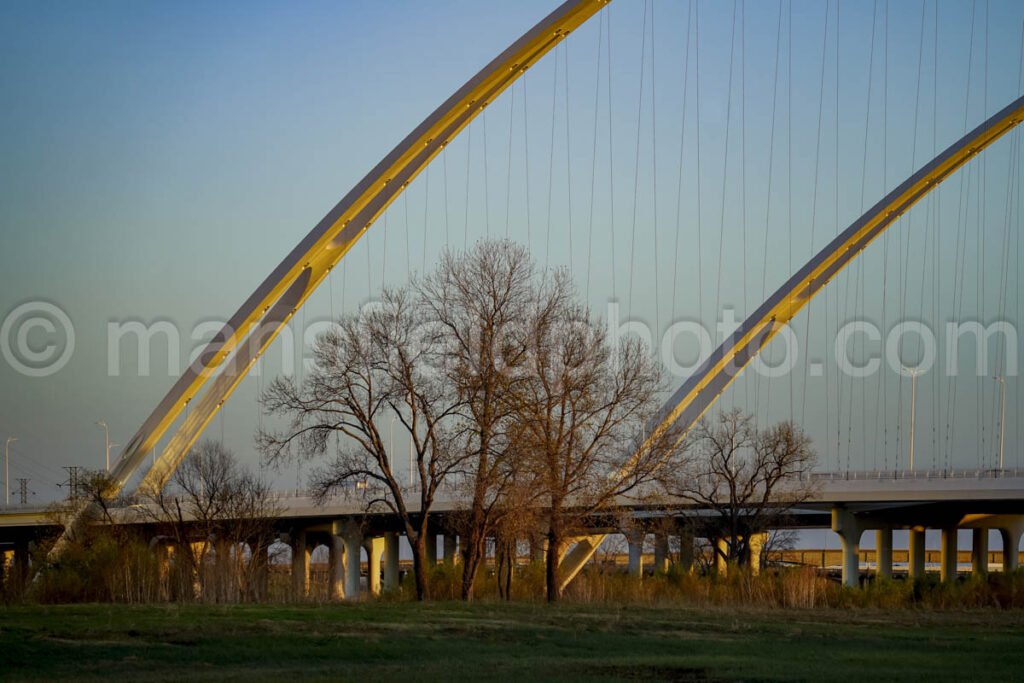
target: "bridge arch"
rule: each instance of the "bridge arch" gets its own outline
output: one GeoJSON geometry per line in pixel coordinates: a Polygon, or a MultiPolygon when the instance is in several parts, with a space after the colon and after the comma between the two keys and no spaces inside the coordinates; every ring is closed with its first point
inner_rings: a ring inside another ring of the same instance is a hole
{"type": "MultiPolygon", "coordinates": [[[[516,79],[567,36],[602,9],[611,0],[569,0],[539,22],[467,82],[408,135],[330,211],[259,286],[175,384],[131,440],[112,473],[111,495],[124,487],[188,405],[192,408],[142,481],[141,490],[155,491],[161,489],[194,443],[256,361],[304,302],[378,217],[447,144],[516,79]]],[[[745,366],[826,284],[913,205],[983,149],[1020,123],[1024,115],[1024,98],[1019,98],[946,149],[876,204],[792,276],[737,329],[666,402],[649,437],[656,438],[659,429],[674,425],[684,432],[700,418],[745,366]]]]}
{"type": "Polygon", "coordinates": [[[562,40],[606,5],[611,0],[569,0],[545,17],[470,79],[408,135],[341,200],[285,258],[246,301],[183,374],[129,442],[111,474],[110,496],[121,491],[182,412],[195,401],[186,417],[143,479],[139,489],[150,492],[162,489],[182,459],[257,360],[321,282],[379,216],[433,158],[491,102],[562,40]]]}

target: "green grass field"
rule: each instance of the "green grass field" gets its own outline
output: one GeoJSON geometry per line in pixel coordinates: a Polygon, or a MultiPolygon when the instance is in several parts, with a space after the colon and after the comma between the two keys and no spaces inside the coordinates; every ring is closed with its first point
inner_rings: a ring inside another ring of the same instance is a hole
{"type": "Polygon", "coordinates": [[[966,612],[843,610],[752,610],[544,604],[366,603],[323,606],[137,606],[96,605],[0,607],[0,677],[4,680],[303,680],[612,680],[729,681],[1017,680],[1024,665],[1024,612],[991,610],[966,612]]]}

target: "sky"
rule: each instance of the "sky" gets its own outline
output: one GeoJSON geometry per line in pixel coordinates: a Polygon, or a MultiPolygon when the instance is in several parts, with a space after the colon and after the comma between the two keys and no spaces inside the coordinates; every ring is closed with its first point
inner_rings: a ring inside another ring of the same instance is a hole
{"type": "MultiPolygon", "coordinates": [[[[0,9],[0,258],[0,322],[19,310],[60,309],[74,330],[74,346],[64,367],[45,377],[26,376],[6,356],[0,360],[0,439],[14,437],[10,478],[27,477],[38,501],[56,497],[67,465],[102,466],[105,420],[117,445],[129,441],[214,323],[226,319],[302,237],[367,171],[455,89],[556,5],[551,1],[467,2],[301,3],[7,2],[0,9]],[[178,340],[153,344],[149,372],[129,339],[112,349],[110,326],[167,324],[178,340]]],[[[432,264],[440,248],[506,234],[529,244],[540,264],[567,267],[597,315],[644,323],[658,341],[673,321],[696,321],[712,328],[726,306],[741,319],[827,241],[914,169],[1018,94],[1023,5],[1013,2],[939,2],[937,24],[934,2],[830,3],[802,2],[673,3],[617,0],[490,107],[406,192],[295,319],[300,330],[364,303],[385,283],[398,284],[432,264]]],[[[738,381],[722,403],[755,410],[762,420],[799,418],[815,438],[825,469],[896,468],[906,453],[909,380],[894,372],[859,382],[842,377],[828,353],[841,321],[863,316],[886,330],[901,320],[1018,319],[1020,307],[1018,158],[1008,137],[931,204],[914,209],[885,244],[873,244],[853,280],[840,278],[794,325],[826,368],[813,378],[804,366],[779,382],[738,381]]],[[[997,426],[996,368],[979,379],[921,378],[920,461],[937,467],[991,464],[997,426]]],[[[254,431],[263,422],[256,397],[262,382],[289,367],[302,349],[276,345],[256,378],[247,379],[207,431],[255,466],[254,431]]],[[[1021,407],[1017,384],[1008,376],[1006,432],[1010,464],[1018,464],[1021,407]]],[[[25,333],[29,349],[42,354],[59,337],[40,327],[25,333]]],[[[694,350],[685,340],[667,346],[681,364],[691,364],[694,350]]],[[[274,473],[281,487],[303,485],[303,469],[274,473]]],[[[920,349],[902,349],[909,364],[920,349]]]]}

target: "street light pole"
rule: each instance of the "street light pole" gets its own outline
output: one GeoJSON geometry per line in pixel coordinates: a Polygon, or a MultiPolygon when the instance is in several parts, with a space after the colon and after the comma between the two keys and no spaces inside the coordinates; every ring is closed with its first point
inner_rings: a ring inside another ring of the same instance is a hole
{"type": "Polygon", "coordinates": [[[1000,384],[1000,408],[999,429],[1000,433],[999,440],[999,469],[1003,471],[1004,465],[1004,448],[1005,426],[1005,378],[1001,376],[997,376],[993,378],[1000,384]]]}
{"type": "Polygon", "coordinates": [[[911,410],[911,418],[909,442],[909,467],[912,473],[914,469],[915,432],[916,422],[916,383],[917,377],[920,372],[919,368],[915,368],[911,369],[904,367],[904,371],[910,374],[912,381],[911,410]]]}
{"type": "Polygon", "coordinates": [[[97,421],[96,424],[104,429],[105,433],[105,457],[106,471],[110,473],[110,449],[112,445],[118,445],[116,444],[111,444],[109,434],[109,427],[105,421],[97,421]]]}
{"type": "Polygon", "coordinates": [[[5,443],[5,460],[4,491],[5,507],[9,507],[9,496],[10,492],[9,477],[9,448],[10,444],[17,441],[18,439],[14,437],[8,437],[5,443]]]}

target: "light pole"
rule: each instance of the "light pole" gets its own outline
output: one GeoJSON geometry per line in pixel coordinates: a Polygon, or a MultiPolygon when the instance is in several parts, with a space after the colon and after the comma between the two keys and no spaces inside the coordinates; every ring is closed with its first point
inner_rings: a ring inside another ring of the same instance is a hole
{"type": "Polygon", "coordinates": [[[904,367],[903,370],[911,375],[912,381],[911,410],[910,436],[909,439],[909,468],[912,473],[914,469],[915,430],[916,424],[916,382],[918,374],[920,374],[920,369],[916,367],[912,369],[904,367]]]}
{"type": "Polygon", "coordinates": [[[5,462],[4,491],[5,507],[9,506],[9,496],[10,492],[9,479],[9,448],[10,444],[19,440],[15,437],[7,437],[5,444],[5,462]]]}
{"type": "Polygon", "coordinates": [[[1005,377],[1001,376],[997,376],[992,378],[1000,384],[1000,395],[999,442],[999,469],[1003,471],[1004,465],[1004,447],[1005,425],[1005,377]]]}
{"type": "Polygon", "coordinates": [[[112,446],[116,446],[119,444],[113,444],[110,442],[109,431],[109,427],[105,421],[97,421],[96,424],[104,429],[105,433],[105,457],[106,471],[110,473],[110,450],[112,446]]]}

